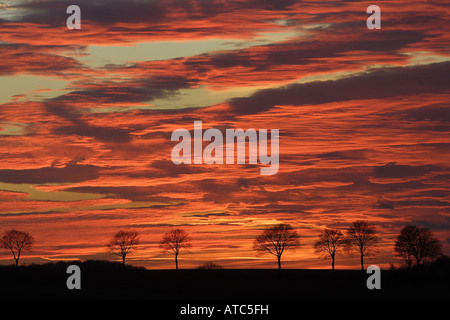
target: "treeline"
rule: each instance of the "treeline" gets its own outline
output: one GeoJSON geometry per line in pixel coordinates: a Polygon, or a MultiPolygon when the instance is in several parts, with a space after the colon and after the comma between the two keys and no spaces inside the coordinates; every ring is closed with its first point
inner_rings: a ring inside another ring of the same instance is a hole
{"type": "MultiPolygon", "coordinates": [[[[319,235],[314,244],[316,254],[331,260],[331,267],[334,271],[337,256],[344,254],[358,254],[360,258],[360,266],[364,271],[364,257],[375,255],[380,239],[375,225],[363,220],[355,221],[345,230],[325,228],[319,235]]],[[[401,261],[401,268],[412,269],[417,269],[437,258],[443,256],[442,243],[431,232],[428,228],[411,225],[403,227],[395,242],[393,250],[396,256],[401,261]]],[[[276,257],[279,269],[281,269],[281,257],[285,251],[300,247],[300,237],[295,229],[289,224],[278,224],[267,228],[254,240],[253,249],[259,254],[269,253],[276,257]]],[[[106,246],[108,252],[121,258],[123,268],[125,268],[125,260],[128,255],[138,249],[140,242],[140,237],[137,231],[125,230],[118,230],[106,246]]],[[[0,246],[12,253],[17,268],[21,254],[25,251],[31,251],[35,241],[32,235],[26,232],[13,229],[5,232],[0,241],[0,246]]],[[[191,246],[191,236],[183,229],[175,228],[164,234],[159,244],[161,251],[174,255],[175,267],[178,271],[178,254],[189,250],[191,246]]],[[[222,269],[220,265],[211,262],[199,267],[199,269],[222,269]]]]}
{"type": "MultiPolygon", "coordinates": [[[[315,253],[331,260],[331,267],[334,271],[336,258],[340,254],[351,254],[356,253],[360,258],[360,265],[362,270],[364,270],[364,258],[368,256],[373,256],[377,251],[377,246],[380,242],[380,238],[377,234],[376,226],[366,221],[355,221],[343,232],[338,229],[324,229],[319,235],[314,244],[315,253]]],[[[429,229],[412,225],[403,227],[394,244],[394,253],[400,260],[403,268],[418,268],[436,258],[443,255],[441,242],[435,237],[434,237],[429,229]]],[[[288,224],[281,224],[267,228],[260,236],[255,239],[254,248],[257,252],[264,253],[268,252],[277,258],[278,268],[281,269],[281,256],[285,250],[300,247],[299,236],[295,230],[288,224]]]]}

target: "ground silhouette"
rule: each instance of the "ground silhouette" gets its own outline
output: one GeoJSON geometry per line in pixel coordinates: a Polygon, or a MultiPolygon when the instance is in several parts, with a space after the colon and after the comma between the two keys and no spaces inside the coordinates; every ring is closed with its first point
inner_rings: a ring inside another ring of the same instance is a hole
{"type": "Polygon", "coordinates": [[[447,267],[429,271],[381,270],[381,290],[369,290],[366,286],[367,274],[359,270],[322,270],[288,269],[282,270],[270,269],[221,269],[209,270],[193,269],[167,270],[151,270],[127,265],[124,271],[121,263],[105,261],[61,262],[18,267],[10,266],[0,267],[0,299],[102,299],[175,300],[258,300],[262,301],[273,300],[348,299],[450,299],[450,273],[447,267]],[[67,290],[66,281],[70,274],[66,273],[67,267],[72,264],[77,264],[81,270],[81,290],[67,290]]]}

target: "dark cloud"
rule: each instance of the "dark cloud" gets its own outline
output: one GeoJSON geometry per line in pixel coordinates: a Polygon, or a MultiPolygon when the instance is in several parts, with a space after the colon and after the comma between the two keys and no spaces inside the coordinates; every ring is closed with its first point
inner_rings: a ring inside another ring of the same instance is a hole
{"type": "Polygon", "coordinates": [[[194,81],[180,76],[163,76],[159,77],[143,78],[136,80],[129,80],[118,82],[106,81],[102,83],[93,84],[84,88],[79,89],[49,100],[53,103],[65,103],[90,104],[94,103],[100,107],[104,104],[115,104],[135,102],[148,102],[158,98],[166,98],[175,95],[179,89],[189,88],[194,81]]]}
{"type": "Polygon", "coordinates": [[[395,163],[390,163],[383,166],[374,167],[374,176],[378,178],[393,178],[416,177],[421,176],[424,174],[443,170],[443,168],[435,165],[422,165],[416,166],[402,165],[398,165],[395,163]]]}
{"type": "MultiPolygon", "coordinates": [[[[398,116],[399,116],[407,120],[424,121],[435,121],[450,122],[450,106],[447,104],[434,104],[416,108],[412,108],[404,111],[398,112],[398,116]]],[[[449,127],[446,128],[449,129],[449,127]]]]}
{"type": "Polygon", "coordinates": [[[365,149],[360,149],[356,150],[349,150],[335,151],[324,153],[317,155],[317,157],[324,159],[339,160],[360,159],[364,159],[369,152],[373,152],[373,150],[365,149]]]}
{"type": "Polygon", "coordinates": [[[370,168],[366,166],[335,168],[311,168],[285,173],[281,172],[277,174],[277,180],[273,182],[290,185],[300,185],[309,184],[326,181],[327,182],[351,182],[361,184],[367,184],[370,176],[370,168]]]}
{"type": "Polygon", "coordinates": [[[165,98],[176,95],[179,89],[190,87],[190,81],[182,77],[174,76],[162,76],[157,78],[147,79],[141,79],[138,81],[126,81],[118,83],[113,83],[109,82],[102,85],[98,85],[94,88],[90,88],[78,90],[47,100],[45,104],[47,111],[69,121],[71,125],[64,125],[53,130],[54,134],[63,134],[85,136],[92,137],[100,141],[122,143],[131,141],[131,137],[130,133],[138,127],[127,129],[112,127],[91,124],[86,121],[87,114],[82,112],[83,108],[90,106],[93,108],[107,106],[111,104],[120,106],[121,103],[140,102],[148,102],[158,98],[165,98]]]}
{"type": "Polygon", "coordinates": [[[63,46],[39,45],[4,43],[0,43],[0,75],[9,75],[21,73],[27,73],[43,75],[54,75],[61,76],[65,74],[69,74],[75,72],[82,72],[89,69],[74,58],[65,56],[58,54],[62,51],[71,51],[76,52],[82,50],[86,50],[84,46],[67,45],[63,46]]]}
{"type": "Polygon", "coordinates": [[[53,131],[57,134],[70,135],[74,135],[92,137],[100,141],[105,142],[119,143],[123,143],[131,141],[130,130],[123,129],[112,127],[106,127],[94,126],[85,123],[76,125],[59,127],[53,131]]]}
{"type": "MultiPolygon", "coordinates": [[[[144,201],[167,202],[167,206],[179,205],[169,203],[175,201],[181,201],[185,199],[174,198],[165,196],[157,195],[160,193],[165,191],[168,192],[173,192],[173,185],[168,186],[162,185],[164,186],[151,186],[147,187],[133,186],[103,187],[92,187],[88,186],[84,187],[71,187],[64,190],[64,191],[86,193],[92,193],[108,195],[119,198],[132,200],[133,201],[144,201]]],[[[188,190],[184,191],[188,193],[188,190]]]]}
{"type": "Polygon", "coordinates": [[[83,119],[83,115],[78,108],[77,108],[68,104],[61,104],[52,101],[45,104],[46,108],[49,112],[69,121],[70,125],[61,125],[54,128],[51,132],[57,135],[74,135],[94,138],[99,141],[113,143],[125,143],[131,141],[131,134],[130,136],[131,129],[124,129],[117,127],[111,127],[95,125],[90,124],[83,119]]]}
{"type": "MultiPolygon", "coordinates": [[[[82,8],[82,17],[87,20],[98,22],[104,24],[108,23],[129,22],[145,22],[149,24],[159,22],[163,23],[168,21],[174,11],[184,12],[185,17],[195,19],[212,18],[220,13],[238,9],[248,9],[281,10],[285,9],[296,2],[295,0],[280,0],[276,1],[268,0],[223,1],[217,0],[198,0],[194,2],[182,0],[153,0],[149,1],[133,0],[129,0],[125,2],[122,0],[110,0],[106,1],[98,0],[80,0],[75,3],[72,1],[29,1],[17,4],[15,8],[24,10],[23,14],[20,20],[29,22],[50,24],[53,25],[59,23],[65,24],[67,18],[66,9],[70,4],[75,4],[82,8]],[[61,17],[56,20],[55,17],[61,17]]],[[[179,31],[181,31],[186,27],[179,23],[179,31]]]]}
{"type": "Polygon", "coordinates": [[[394,209],[394,204],[390,202],[384,201],[378,201],[375,206],[375,208],[384,209],[394,209]]]}
{"type": "Polygon", "coordinates": [[[417,225],[423,227],[429,228],[431,230],[450,230],[450,216],[445,216],[441,214],[437,214],[433,215],[429,215],[425,218],[422,218],[414,219],[411,224],[417,225]]]}
{"type": "Polygon", "coordinates": [[[18,170],[8,169],[0,170],[0,181],[8,183],[27,183],[34,184],[79,182],[97,178],[99,175],[99,167],[89,165],[69,164],[66,166],[61,168],[57,167],[47,167],[36,169],[30,169],[18,170]]]}
{"type": "Polygon", "coordinates": [[[226,216],[230,216],[230,214],[223,212],[219,213],[202,213],[189,215],[189,217],[205,217],[226,216]]]}
{"type": "Polygon", "coordinates": [[[151,163],[149,167],[150,171],[151,172],[145,173],[145,176],[152,177],[162,177],[160,176],[169,177],[174,177],[185,174],[188,175],[192,174],[196,174],[204,172],[207,170],[204,166],[199,166],[183,164],[176,165],[170,160],[156,160],[151,163]]]}
{"type": "MultiPolygon", "coordinates": [[[[308,41],[302,40],[294,40],[262,46],[253,47],[245,49],[207,55],[203,55],[203,58],[209,57],[211,66],[219,68],[226,68],[239,66],[252,67],[256,70],[269,69],[276,65],[301,65],[319,59],[336,57],[345,53],[353,51],[366,51],[374,53],[383,52],[395,52],[408,44],[423,40],[424,36],[421,32],[415,31],[391,30],[376,34],[369,35],[365,37],[344,39],[341,41],[328,40],[328,39],[308,41]]],[[[191,66],[203,66],[196,58],[192,58],[186,61],[186,65],[191,66]]]]}
{"type": "Polygon", "coordinates": [[[294,84],[278,88],[261,90],[249,97],[232,99],[228,102],[238,112],[244,114],[251,114],[265,111],[277,105],[291,105],[320,104],[340,101],[370,99],[381,99],[401,95],[442,92],[448,90],[448,83],[450,83],[450,62],[442,62],[433,64],[408,67],[402,67],[384,68],[347,77],[338,80],[320,81],[298,84],[294,84]]]}

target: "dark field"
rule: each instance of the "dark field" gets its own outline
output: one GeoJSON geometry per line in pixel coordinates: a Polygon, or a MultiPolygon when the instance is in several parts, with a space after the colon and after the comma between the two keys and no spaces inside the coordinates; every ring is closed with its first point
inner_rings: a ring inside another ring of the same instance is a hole
{"type": "Polygon", "coordinates": [[[13,267],[0,267],[0,299],[98,299],[102,300],[119,299],[188,301],[234,300],[259,301],[329,299],[337,300],[360,299],[450,299],[450,273],[446,271],[413,272],[381,270],[381,290],[369,290],[366,286],[366,280],[370,275],[358,270],[299,270],[295,269],[277,270],[256,269],[190,270],[152,270],[128,267],[125,271],[119,263],[100,261],[88,261],[83,263],[78,262],[68,263],[64,262],[42,265],[21,266],[17,270],[13,267]],[[76,264],[81,267],[81,290],[69,290],[66,286],[66,280],[71,275],[66,273],[67,265],[76,264]]]}

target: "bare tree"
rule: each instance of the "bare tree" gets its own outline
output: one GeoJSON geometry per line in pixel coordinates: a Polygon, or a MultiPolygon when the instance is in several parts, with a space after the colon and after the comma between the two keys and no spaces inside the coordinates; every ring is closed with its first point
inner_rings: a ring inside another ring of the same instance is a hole
{"type": "Polygon", "coordinates": [[[6,231],[2,237],[0,246],[5,249],[9,249],[13,255],[15,262],[15,266],[18,267],[19,259],[22,251],[31,251],[32,246],[34,243],[34,239],[29,233],[13,229],[12,230],[6,231]]]}
{"type": "Polygon", "coordinates": [[[418,237],[420,231],[417,226],[410,225],[403,228],[398,236],[394,246],[394,251],[398,257],[402,259],[405,263],[407,268],[411,268],[412,264],[413,254],[414,248],[414,244],[418,237]]]}
{"type": "Polygon", "coordinates": [[[191,246],[191,238],[185,230],[177,228],[166,233],[160,243],[160,247],[164,252],[168,252],[172,253],[175,257],[176,270],[178,270],[178,256],[182,250],[188,250],[191,246]]]}
{"type": "Polygon", "coordinates": [[[110,253],[118,256],[122,258],[122,265],[125,270],[125,260],[127,255],[132,252],[136,250],[140,240],[138,232],[134,231],[130,231],[120,230],[115,234],[111,240],[107,245],[107,247],[110,253]]]}
{"type": "Polygon", "coordinates": [[[281,257],[283,253],[286,249],[291,249],[295,248],[299,246],[299,237],[296,231],[292,228],[290,224],[279,224],[268,228],[260,235],[255,239],[253,249],[259,253],[263,253],[268,252],[273,255],[277,257],[278,265],[278,269],[281,270],[281,257]]]}
{"type": "Polygon", "coordinates": [[[404,227],[398,237],[394,247],[394,250],[397,256],[404,260],[408,268],[412,268],[413,260],[416,267],[420,267],[420,265],[427,261],[442,255],[442,245],[438,238],[434,237],[428,228],[420,228],[414,225],[410,225],[404,227]]]}
{"type": "Polygon", "coordinates": [[[324,254],[326,258],[330,257],[332,261],[332,270],[334,270],[336,254],[345,248],[346,242],[344,236],[340,230],[334,229],[326,229],[319,235],[319,239],[315,243],[314,248],[315,246],[315,252],[319,254],[324,254]]]}
{"type": "Polygon", "coordinates": [[[365,221],[354,221],[347,231],[346,238],[346,246],[348,251],[354,250],[360,254],[361,268],[364,271],[364,257],[372,255],[376,246],[380,239],[376,235],[376,226],[365,221]]]}
{"type": "Polygon", "coordinates": [[[440,241],[432,235],[431,231],[427,228],[420,228],[420,232],[418,238],[414,247],[413,248],[413,255],[415,259],[417,268],[418,266],[419,268],[421,264],[439,256],[442,255],[442,245],[440,241]]]}

